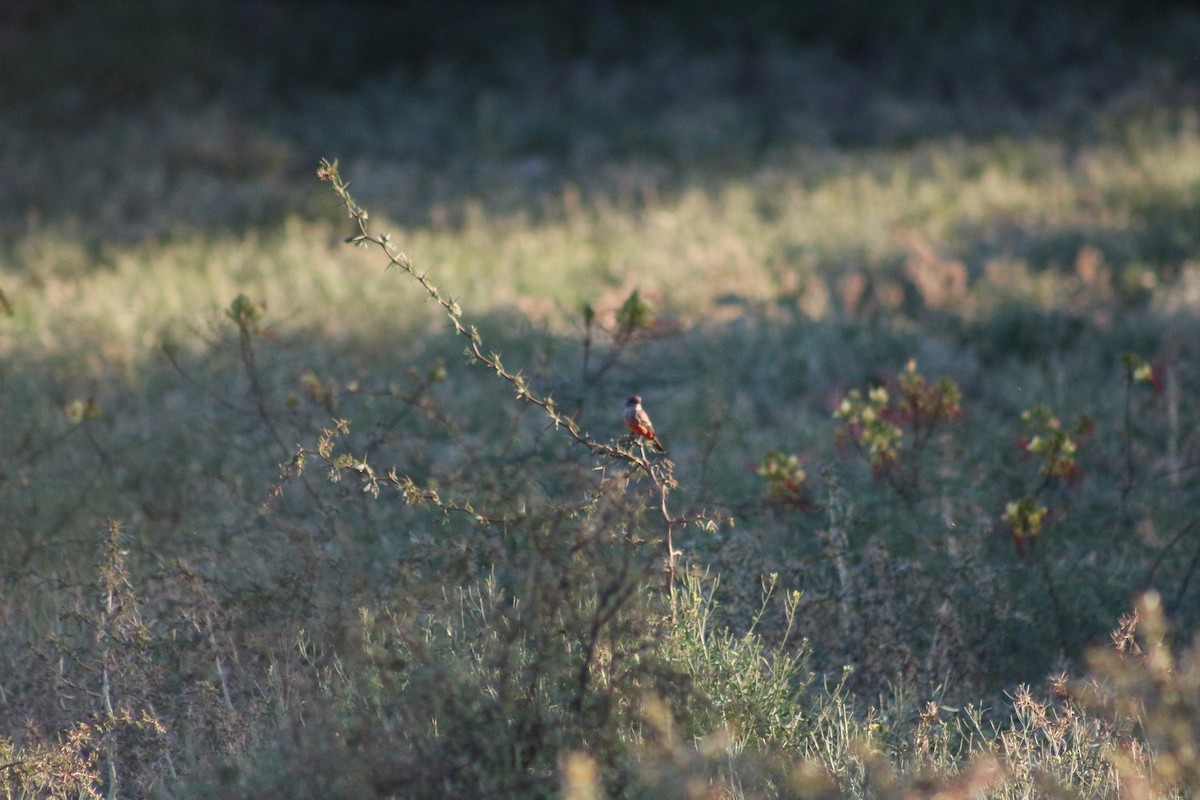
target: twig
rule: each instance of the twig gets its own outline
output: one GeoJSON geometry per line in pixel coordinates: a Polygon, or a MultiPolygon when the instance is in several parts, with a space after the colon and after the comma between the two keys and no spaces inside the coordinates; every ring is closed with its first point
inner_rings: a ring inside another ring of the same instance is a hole
{"type": "Polygon", "coordinates": [[[468,341],[467,354],[476,362],[493,370],[516,389],[518,399],[539,406],[557,428],[565,430],[575,442],[587,448],[594,453],[627,462],[650,475],[650,462],[630,452],[593,440],[580,430],[575,421],[559,412],[552,397],[542,397],[532,392],[523,376],[509,372],[503,367],[499,354],[495,352],[485,353],[481,336],[475,326],[463,323],[461,307],[453,299],[443,296],[439,289],[428,279],[428,273],[416,270],[407,256],[396,250],[387,234],[377,235],[371,234],[368,225],[369,213],[355,202],[348,192],[348,184],[341,179],[335,162],[322,160],[318,175],[322,180],[330,182],[359,229],[359,233],[348,238],[346,242],[356,244],[373,244],[379,247],[389,259],[389,266],[402,270],[417,280],[433,300],[441,306],[454,327],[455,332],[468,341]]]}
{"type": "MultiPolygon", "coordinates": [[[[659,496],[659,504],[666,527],[667,550],[666,565],[669,582],[673,581],[675,566],[672,531],[675,526],[686,524],[687,517],[673,518],[667,509],[667,494],[676,484],[673,475],[673,464],[667,460],[651,461],[645,456],[594,440],[583,431],[574,419],[560,412],[552,396],[542,396],[532,391],[523,374],[508,371],[503,365],[499,353],[485,351],[482,339],[477,328],[464,322],[462,309],[456,301],[446,296],[429,280],[427,272],[417,270],[406,255],[395,248],[387,234],[373,234],[368,225],[369,215],[349,194],[348,185],[341,177],[336,163],[322,158],[317,174],[320,179],[330,183],[359,231],[346,239],[347,243],[378,246],[389,260],[388,268],[394,267],[415,279],[430,297],[441,306],[457,334],[467,341],[466,355],[473,361],[490,369],[515,389],[517,398],[541,409],[556,430],[563,430],[577,444],[586,448],[593,454],[628,463],[634,472],[640,472],[649,478],[659,496]]],[[[394,472],[389,475],[389,481],[404,485],[411,492],[415,487],[410,480],[399,478],[394,472]]],[[[367,473],[374,480],[370,467],[363,462],[354,466],[358,471],[367,473]]]]}

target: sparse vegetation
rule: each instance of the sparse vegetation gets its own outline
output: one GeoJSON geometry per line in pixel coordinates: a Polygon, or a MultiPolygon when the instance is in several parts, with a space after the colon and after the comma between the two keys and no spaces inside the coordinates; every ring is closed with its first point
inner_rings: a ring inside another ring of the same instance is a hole
{"type": "Polygon", "coordinates": [[[6,535],[0,553],[0,782],[6,797],[635,798],[1189,797],[1199,787],[1197,504],[1200,127],[1196,114],[1200,16],[1167,2],[1150,15],[1122,4],[866,5],[763,3],[745,14],[595,2],[565,24],[555,3],[479,7],[452,33],[423,5],[101,2],[0,10],[0,171],[0,514],[6,535]],[[645,396],[670,455],[629,447],[618,413],[631,393],[645,396]],[[295,49],[275,59],[256,45],[286,31],[295,49]]]}

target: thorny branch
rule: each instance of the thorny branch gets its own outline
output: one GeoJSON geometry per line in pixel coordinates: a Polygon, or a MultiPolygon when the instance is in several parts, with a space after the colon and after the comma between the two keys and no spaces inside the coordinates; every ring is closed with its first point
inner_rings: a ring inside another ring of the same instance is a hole
{"type": "MultiPolygon", "coordinates": [[[[358,245],[374,245],[380,248],[389,260],[388,268],[395,267],[417,280],[430,297],[440,305],[457,333],[467,341],[466,353],[471,360],[492,370],[515,389],[517,398],[540,408],[558,430],[564,430],[576,444],[588,449],[592,454],[627,463],[633,472],[640,472],[650,479],[660,500],[659,506],[667,525],[668,557],[668,573],[673,574],[676,553],[671,543],[673,530],[697,519],[688,516],[672,517],[667,507],[667,496],[671,488],[677,485],[673,475],[673,464],[668,461],[651,461],[643,455],[595,440],[580,428],[576,421],[559,410],[552,396],[541,396],[531,389],[525,377],[519,372],[513,373],[505,368],[498,353],[485,350],[478,329],[464,322],[462,308],[451,298],[446,296],[429,280],[427,272],[417,270],[405,254],[396,249],[387,234],[375,234],[370,231],[368,211],[358,205],[348,191],[348,184],[341,178],[336,162],[323,159],[317,173],[320,179],[330,183],[359,231],[345,241],[358,245]]],[[[367,467],[364,463],[357,466],[360,472],[367,467]]],[[[406,486],[410,493],[414,487],[406,486]]]]}

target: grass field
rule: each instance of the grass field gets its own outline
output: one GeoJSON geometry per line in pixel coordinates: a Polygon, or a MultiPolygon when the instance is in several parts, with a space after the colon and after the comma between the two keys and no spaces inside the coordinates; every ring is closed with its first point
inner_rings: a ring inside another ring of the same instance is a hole
{"type": "Polygon", "coordinates": [[[1120,4],[935,8],[915,1],[884,10],[853,2],[835,13],[768,2],[743,16],[597,3],[567,19],[554,3],[479,7],[451,33],[420,3],[398,12],[366,4],[107,2],[0,11],[0,68],[9,78],[0,116],[0,507],[6,535],[0,553],[0,782],[11,797],[1184,797],[1200,786],[1197,632],[1200,244],[1200,16],[1166,3],[1144,16],[1120,4]],[[619,412],[629,394],[642,395],[669,454],[656,457],[625,441],[619,412]]]}

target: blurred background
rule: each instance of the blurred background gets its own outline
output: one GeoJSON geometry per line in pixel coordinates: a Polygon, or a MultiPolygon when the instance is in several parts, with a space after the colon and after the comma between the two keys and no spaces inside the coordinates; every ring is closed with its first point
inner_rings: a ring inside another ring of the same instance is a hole
{"type": "Polygon", "coordinates": [[[795,163],[803,150],[910,148],[923,142],[1042,138],[1074,149],[1112,137],[1128,120],[1183,113],[1196,105],[1195,17],[1183,2],[897,2],[561,2],[269,2],[11,1],[0,12],[5,136],[3,233],[10,238],[30,218],[134,238],[182,228],[205,229],[265,223],[306,207],[305,182],[316,157],[331,154],[376,176],[367,190],[401,220],[428,221],[434,213],[457,214],[468,197],[500,210],[533,209],[565,184],[614,197],[642,182],[664,189],[746,173],[771,162],[795,163]]]}

